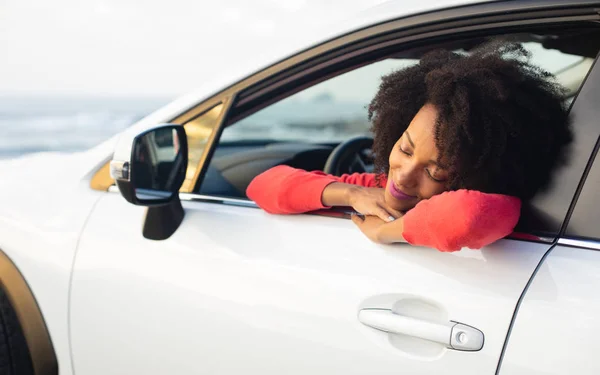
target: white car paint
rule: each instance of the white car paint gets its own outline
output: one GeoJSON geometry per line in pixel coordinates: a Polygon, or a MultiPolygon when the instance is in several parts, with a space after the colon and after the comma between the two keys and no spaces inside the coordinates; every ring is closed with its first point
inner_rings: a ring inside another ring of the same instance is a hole
{"type": "MultiPolygon", "coordinates": [[[[263,372],[424,373],[494,373],[517,300],[548,245],[505,240],[479,252],[467,250],[451,254],[406,246],[378,246],[367,241],[348,221],[314,216],[272,217],[257,209],[185,201],[186,217],[183,225],[168,242],[151,242],[140,236],[144,208],[129,205],[118,194],[93,191],[88,187],[92,173],[109,159],[115,149],[124,150],[133,135],[168,120],[221,89],[269,64],[265,62],[246,65],[241,59],[239,72],[223,75],[196,92],[174,102],[88,152],[66,155],[44,154],[1,163],[0,200],[0,246],[23,273],[38,302],[51,335],[61,374],[73,374],[72,360],[78,375],[117,373],[221,373],[246,371],[251,363],[263,372]],[[357,316],[362,307],[391,308],[400,301],[396,308],[422,319],[457,321],[479,328],[486,336],[483,350],[472,353],[449,350],[440,345],[393,338],[359,323],[357,316]],[[230,227],[244,227],[248,230],[232,236],[230,227]],[[314,233],[313,237],[299,238],[297,233],[314,233]],[[337,239],[350,239],[343,246],[337,239]],[[249,246],[259,240],[264,246],[249,246]]],[[[405,15],[471,2],[447,0],[433,3],[397,1],[375,9],[360,20],[335,30],[323,40],[369,24],[405,15]]],[[[510,349],[502,371],[511,369],[511,363],[522,365],[527,358],[510,349]]],[[[283,57],[306,46],[272,50],[274,56],[283,57]]],[[[511,346],[530,333],[521,331],[517,321],[511,346]]],[[[520,311],[535,313],[536,306],[527,301],[520,311]]],[[[559,276],[570,268],[555,262],[559,276]]],[[[556,370],[566,363],[557,357],[556,370]]],[[[532,330],[543,330],[542,320],[532,330]]]]}
{"type": "Polygon", "coordinates": [[[596,374],[600,373],[600,363],[597,359],[599,347],[598,342],[598,334],[600,330],[600,296],[597,289],[600,284],[600,251],[586,251],[558,245],[549,255],[540,268],[521,305],[510,338],[506,353],[502,363],[501,373],[511,375],[529,375],[596,374]]]}
{"type": "MultiPolygon", "coordinates": [[[[70,277],[78,240],[86,219],[98,198],[105,194],[90,190],[88,181],[83,180],[85,173],[68,167],[76,164],[73,155],[59,154],[44,154],[5,162],[1,164],[0,173],[3,177],[0,181],[0,247],[11,259],[22,273],[33,292],[48,327],[60,366],[61,374],[71,374],[68,314],[70,277]],[[47,167],[39,167],[45,163],[47,167]]],[[[96,155],[90,159],[80,155],[80,162],[88,168],[97,162],[96,155]]]]}
{"type": "Polygon", "coordinates": [[[186,214],[182,226],[166,241],[151,241],[133,233],[140,233],[145,209],[128,204],[118,194],[108,194],[101,199],[89,221],[80,242],[73,278],[71,322],[74,366],[81,374],[130,374],[199,373],[224,374],[241,372],[302,374],[319,372],[355,374],[395,374],[399,371],[414,374],[450,373],[473,374],[494,373],[517,299],[549,245],[505,240],[480,251],[467,250],[451,254],[406,245],[382,246],[371,243],[347,220],[315,216],[273,216],[254,208],[185,201],[186,214]],[[390,308],[394,307],[415,318],[445,322],[453,320],[479,328],[485,335],[485,345],[480,352],[462,352],[446,349],[443,345],[399,336],[392,336],[362,325],[357,318],[359,310],[367,307],[390,308]]]}

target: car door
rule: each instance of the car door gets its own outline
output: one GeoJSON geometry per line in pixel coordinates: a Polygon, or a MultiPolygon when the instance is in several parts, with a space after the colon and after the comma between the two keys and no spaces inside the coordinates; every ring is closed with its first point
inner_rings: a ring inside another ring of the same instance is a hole
{"type": "MultiPolygon", "coordinates": [[[[575,154],[569,165],[558,172],[561,183],[534,201],[530,210],[546,220],[524,220],[526,234],[537,235],[538,240],[505,239],[478,251],[466,250],[449,254],[407,245],[378,245],[370,242],[346,219],[322,215],[275,216],[264,213],[247,200],[182,192],[185,217],[180,228],[166,241],[148,241],[141,234],[146,209],[130,205],[117,193],[107,193],[97,204],[80,239],[72,278],[70,321],[74,370],[81,374],[248,373],[281,374],[331,373],[490,374],[496,371],[517,303],[528,281],[559,231],[597,138],[577,136],[575,154]]],[[[205,153],[191,148],[190,153],[201,154],[199,168],[187,175],[204,177],[225,125],[233,125],[235,114],[254,111],[271,103],[274,93],[284,96],[299,89],[285,87],[278,71],[258,86],[249,86],[231,96],[223,94],[223,105],[205,153]]],[[[580,98],[599,94],[596,86],[585,83],[572,107],[575,114],[594,105],[580,98]]],[[[306,80],[318,80],[313,71],[297,65],[306,80]]],[[[530,24],[544,24],[545,17],[528,15],[530,24]]],[[[355,38],[358,44],[375,35],[363,32],[355,38]]],[[[586,82],[597,80],[600,70],[595,67],[586,82]]],[[[589,126],[588,121],[575,119],[575,128],[589,126]]],[[[331,75],[332,65],[320,70],[323,77],[331,75]]],[[[443,31],[446,37],[457,32],[449,26],[443,31]]],[[[423,34],[423,43],[435,43],[427,35],[423,34]]],[[[486,30],[489,26],[479,20],[476,26],[486,30]]],[[[315,54],[327,55],[321,47],[315,54]]],[[[399,42],[399,51],[408,48],[399,42]]],[[[403,19],[396,27],[406,27],[403,19]]],[[[341,71],[349,67],[332,66],[341,71]]],[[[301,80],[296,84],[309,85],[301,80]]]]}
{"type": "MultiPolygon", "coordinates": [[[[589,375],[600,373],[600,362],[595,359],[598,352],[597,334],[600,330],[600,297],[598,293],[600,286],[600,211],[598,207],[600,200],[600,161],[597,155],[579,196],[564,235],[548,255],[537,271],[520,304],[500,370],[501,375],[539,374],[556,375],[570,373],[589,375]]],[[[597,111],[588,113],[590,123],[595,125],[594,131],[598,132],[597,111]]],[[[595,133],[589,135],[597,138],[595,133]]]]}

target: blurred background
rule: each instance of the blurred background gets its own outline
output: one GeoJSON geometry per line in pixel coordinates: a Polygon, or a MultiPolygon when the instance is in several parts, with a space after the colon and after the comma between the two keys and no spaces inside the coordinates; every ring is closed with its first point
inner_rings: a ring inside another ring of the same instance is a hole
{"type": "MultiPolygon", "coordinates": [[[[238,77],[237,61],[252,59],[257,67],[281,58],[264,46],[283,47],[293,53],[307,42],[322,40],[329,25],[347,21],[356,15],[368,16],[368,10],[385,2],[377,0],[222,0],[218,2],[202,0],[139,1],[128,0],[0,0],[0,158],[9,158],[40,151],[76,151],[88,149],[106,139],[177,97],[190,92],[222,74],[232,77],[238,77]]],[[[317,94],[315,114],[319,112],[319,106],[331,106],[326,93],[317,94]]],[[[286,116],[286,110],[282,112],[273,116],[286,116]]]]}

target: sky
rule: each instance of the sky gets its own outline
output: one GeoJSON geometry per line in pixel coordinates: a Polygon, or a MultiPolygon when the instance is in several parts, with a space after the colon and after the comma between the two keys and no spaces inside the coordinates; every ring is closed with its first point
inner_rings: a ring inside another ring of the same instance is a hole
{"type": "Polygon", "coordinates": [[[53,94],[108,96],[129,96],[172,97],[186,93],[202,85],[202,80],[213,74],[235,69],[241,60],[266,58],[278,46],[295,43],[288,38],[302,39],[306,34],[323,25],[342,20],[364,9],[382,4],[383,0],[173,0],[166,1],[99,0],[0,0],[0,95],[53,94]]]}
{"type": "MultiPolygon", "coordinates": [[[[441,4],[438,0],[154,0],[0,0],[0,96],[46,95],[173,98],[193,91],[217,76],[238,77],[233,73],[248,74],[244,67],[249,65],[260,67],[284,57],[281,50],[297,51],[290,46],[307,47],[306,40],[320,40],[320,29],[327,30],[331,26],[371,13],[395,14],[390,9],[399,5],[402,11],[410,12],[413,7],[441,4]]],[[[444,0],[446,4],[479,1],[475,0],[444,0]]],[[[553,59],[543,58],[545,63],[553,59]]]]}

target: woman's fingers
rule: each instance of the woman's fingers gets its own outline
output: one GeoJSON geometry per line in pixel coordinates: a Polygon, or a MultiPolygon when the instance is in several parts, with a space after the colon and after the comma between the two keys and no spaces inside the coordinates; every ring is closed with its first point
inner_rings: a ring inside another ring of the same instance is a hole
{"type": "Polygon", "coordinates": [[[378,193],[376,194],[369,190],[368,189],[369,194],[364,193],[358,196],[353,202],[352,206],[356,211],[365,215],[375,216],[384,221],[385,222],[391,222],[403,216],[402,212],[390,208],[385,202],[383,195],[378,193]]]}
{"type": "Polygon", "coordinates": [[[386,222],[390,222],[395,220],[397,218],[389,212],[386,208],[379,206],[376,209],[375,215],[379,217],[381,219],[386,222]]]}
{"type": "Polygon", "coordinates": [[[403,212],[402,212],[389,207],[386,207],[386,210],[396,219],[400,218],[405,215],[404,214],[403,212]]]}

